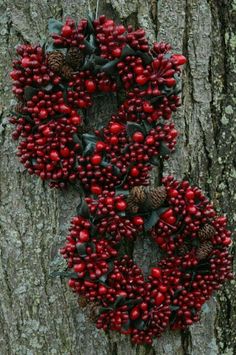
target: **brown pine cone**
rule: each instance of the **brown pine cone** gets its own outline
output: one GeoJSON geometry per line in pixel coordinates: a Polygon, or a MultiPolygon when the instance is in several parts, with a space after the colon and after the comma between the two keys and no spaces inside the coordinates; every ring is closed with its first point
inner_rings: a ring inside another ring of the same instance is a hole
{"type": "Polygon", "coordinates": [[[81,308],[85,308],[87,306],[88,302],[87,298],[86,297],[82,297],[82,296],[78,298],[78,303],[81,308]]]}
{"type": "Polygon", "coordinates": [[[209,224],[205,224],[198,232],[199,239],[203,241],[206,240],[210,240],[214,236],[216,232],[215,228],[211,225],[209,224]]]}
{"type": "Polygon", "coordinates": [[[130,212],[134,213],[138,212],[139,207],[145,202],[146,198],[146,194],[145,190],[143,186],[135,186],[135,187],[131,189],[130,193],[127,199],[127,208],[130,212]]]}
{"type": "Polygon", "coordinates": [[[196,254],[196,258],[199,260],[202,260],[206,258],[211,252],[213,248],[213,246],[211,242],[209,241],[204,241],[199,247],[197,250],[196,254]]]}
{"type": "Polygon", "coordinates": [[[159,186],[159,187],[152,189],[147,193],[147,199],[146,204],[147,202],[147,207],[151,209],[156,209],[160,207],[164,202],[166,199],[167,194],[164,186],[159,186]]]}
{"type": "Polygon", "coordinates": [[[16,113],[21,113],[23,109],[24,105],[24,103],[22,102],[18,102],[15,107],[14,110],[16,113]]]}
{"type": "Polygon", "coordinates": [[[69,66],[65,64],[65,65],[62,66],[61,71],[61,75],[62,75],[64,79],[69,80],[72,78],[73,74],[73,69],[69,66]]]}
{"type": "Polygon", "coordinates": [[[48,59],[47,57],[49,67],[55,72],[60,72],[63,64],[64,62],[64,57],[63,53],[62,53],[58,51],[53,51],[55,52],[50,52],[48,55],[48,59]]]}
{"type": "Polygon", "coordinates": [[[84,53],[79,50],[79,49],[75,47],[70,47],[66,55],[66,63],[75,70],[81,67],[84,61],[84,53]]]}
{"type": "Polygon", "coordinates": [[[186,244],[182,244],[179,248],[178,251],[180,256],[181,255],[182,256],[188,253],[189,252],[189,248],[186,244]]]}
{"type": "Polygon", "coordinates": [[[99,305],[95,303],[88,303],[86,307],[86,314],[89,320],[93,321],[91,322],[96,322],[99,315],[99,305]]]}

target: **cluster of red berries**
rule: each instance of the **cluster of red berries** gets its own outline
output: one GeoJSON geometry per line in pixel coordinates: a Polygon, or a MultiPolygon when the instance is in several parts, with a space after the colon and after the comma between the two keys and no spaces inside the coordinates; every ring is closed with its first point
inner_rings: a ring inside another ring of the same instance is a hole
{"type": "Polygon", "coordinates": [[[67,263],[70,276],[69,285],[75,293],[91,302],[97,308],[97,327],[106,330],[111,329],[131,336],[132,342],[151,344],[154,337],[159,337],[169,326],[173,329],[182,329],[198,320],[202,305],[225,280],[231,278],[231,258],[227,249],[231,242],[230,233],[226,228],[226,217],[217,217],[213,207],[199,189],[191,186],[186,181],[178,182],[169,176],[163,179],[163,187],[147,192],[143,185],[149,185],[149,170],[162,158],[167,158],[174,150],[178,133],[170,117],[180,104],[177,85],[180,68],[187,60],[184,56],[170,53],[170,45],[160,42],[150,47],[143,29],[134,30],[131,26],[116,25],[113,20],[101,16],[95,20],[81,20],[78,25],[69,17],[64,24],[54,20],[50,21],[53,43],[44,47],[27,45],[18,46],[17,53],[19,58],[14,61],[11,76],[14,81],[13,91],[20,102],[10,122],[16,126],[13,137],[20,140],[17,154],[29,173],[37,175],[43,180],[49,180],[52,187],[64,187],[66,183],[79,180],[86,195],[78,207],[78,215],[73,218],[65,246],[60,250],[67,263]],[[117,92],[121,83],[125,94],[125,99],[105,127],[88,133],[82,112],[92,105],[93,94],[100,92],[117,92]],[[150,271],[149,276],[145,277],[142,271],[124,251],[126,242],[150,234],[164,256],[150,271]],[[47,52],[44,48],[51,48],[52,52],[47,52]]]}
{"type": "Polygon", "coordinates": [[[13,61],[13,71],[9,74],[14,81],[12,92],[20,99],[24,97],[24,89],[29,86],[33,86],[37,88],[51,84],[56,86],[61,82],[61,78],[48,67],[45,60],[45,55],[42,47],[38,45],[33,46],[28,44],[29,45],[19,45],[16,50],[19,57],[13,61]]]}
{"type": "Polygon", "coordinates": [[[85,45],[84,41],[85,39],[85,35],[84,33],[87,27],[87,21],[86,19],[82,19],[77,26],[74,20],[70,18],[67,18],[65,24],[63,25],[59,34],[53,33],[52,35],[53,41],[56,46],[67,47],[76,47],[83,51],[85,49],[85,45]]]}

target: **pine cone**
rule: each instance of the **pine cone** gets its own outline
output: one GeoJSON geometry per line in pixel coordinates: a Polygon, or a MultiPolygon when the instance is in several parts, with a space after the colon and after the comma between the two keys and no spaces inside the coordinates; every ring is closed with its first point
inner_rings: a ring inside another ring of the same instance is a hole
{"type": "Polygon", "coordinates": [[[79,49],[75,47],[70,47],[66,55],[66,63],[75,70],[81,67],[84,61],[84,53],[79,50],[79,49]]]}
{"type": "Polygon", "coordinates": [[[14,109],[15,112],[17,113],[21,113],[24,107],[24,103],[22,102],[18,102],[20,103],[17,103],[14,109]]]}
{"type": "Polygon", "coordinates": [[[205,224],[198,232],[199,239],[203,241],[206,240],[210,240],[214,236],[216,232],[215,228],[211,225],[209,224],[205,224]]]}
{"type": "Polygon", "coordinates": [[[63,64],[64,62],[64,57],[63,53],[59,52],[60,51],[56,51],[48,54],[48,64],[51,69],[55,72],[60,72],[63,64]]]}
{"type": "Polygon", "coordinates": [[[202,260],[206,258],[211,252],[213,248],[213,246],[211,242],[209,241],[204,241],[199,247],[197,250],[196,254],[196,258],[199,260],[202,260]]]}
{"type": "Polygon", "coordinates": [[[64,79],[69,80],[72,78],[73,74],[73,69],[69,66],[65,64],[65,65],[62,66],[61,71],[61,75],[62,75],[64,79]]]}
{"type": "Polygon", "coordinates": [[[183,244],[179,247],[178,251],[180,256],[181,255],[182,256],[188,253],[189,251],[189,246],[188,248],[187,244],[183,244]]]}
{"type": "Polygon", "coordinates": [[[163,204],[166,199],[167,194],[164,186],[161,186],[154,189],[152,189],[148,192],[147,197],[147,208],[153,209],[157,209],[158,208],[163,204]]]}
{"type": "Polygon", "coordinates": [[[86,307],[86,314],[89,320],[93,321],[91,322],[96,322],[99,315],[99,305],[96,303],[88,303],[86,307]]]}
{"type": "Polygon", "coordinates": [[[132,213],[137,213],[140,206],[145,202],[146,198],[146,194],[145,190],[143,186],[135,186],[131,191],[127,199],[127,209],[132,213]]]}
{"type": "Polygon", "coordinates": [[[78,299],[78,303],[81,308],[85,308],[87,306],[88,302],[88,301],[86,297],[79,297],[78,299]]]}

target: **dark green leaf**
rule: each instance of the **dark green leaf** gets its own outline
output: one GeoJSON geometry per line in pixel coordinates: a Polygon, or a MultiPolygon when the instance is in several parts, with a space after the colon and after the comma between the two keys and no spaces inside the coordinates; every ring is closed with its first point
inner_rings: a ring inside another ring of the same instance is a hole
{"type": "Polygon", "coordinates": [[[122,59],[126,57],[126,56],[135,55],[135,53],[134,49],[133,49],[128,45],[126,45],[122,50],[121,57],[122,59]]]}
{"type": "Polygon", "coordinates": [[[82,244],[78,244],[77,243],[76,248],[78,252],[81,257],[85,257],[87,255],[86,251],[86,247],[87,247],[86,243],[80,243],[82,244]]]}
{"type": "Polygon", "coordinates": [[[159,148],[160,152],[160,154],[163,158],[164,157],[170,154],[171,151],[170,150],[162,140],[160,143],[160,150],[159,148]]]}
{"type": "Polygon", "coordinates": [[[99,279],[100,282],[105,283],[107,279],[108,273],[106,273],[102,275],[99,279]]]}
{"type": "Polygon", "coordinates": [[[106,64],[101,67],[101,71],[107,73],[107,74],[111,74],[115,71],[117,64],[120,61],[117,59],[110,61],[106,64]]]}
{"type": "Polygon", "coordinates": [[[85,51],[87,54],[91,54],[95,52],[96,48],[96,47],[91,44],[90,42],[85,39],[84,42],[85,47],[85,51]]]}
{"type": "Polygon", "coordinates": [[[92,134],[86,133],[82,135],[82,139],[86,144],[91,143],[92,143],[96,144],[98,140],[97,136],[96,136],[92,134]]]}
{"type": "Polygon", "coordinates": [[[157,222],[159,220],[160,216],[157,210],[153,210],[155,211],[152,211],[150,215],[146,221],[145,222],[144,226],[144,230],[147,231],[151,229],[157,222]]]}
{"type": "Polygon", "coordinates": [[[152,165],[156,166],[160,166],[160,157],[156,155],[154,156],[152,156],[152,157],[149,161],[152,165]]]}
{"type": "Polygon", "coordinates": [[[106,312],[111,311],[114,309],[110,307],[101,307],[99,310],[99,314],[106,312]]]}
{"type": "Polygon", "coordinates": [[[124,324],[122,324],[122,329],[126,331],[127,330],[130,328],[130,321],[128,318],[128,321],[124,324]]]}
{"type": "Polygon", "coordinates": [[[90,214],[89,209],[87,204],[83,198],[81,198],[79,205],[77,207],[76,212],[77,210],[77,215],[80,216],[84,217],[85,218],[89,218],[90,216],[90,214]]]}
{"type": "Polygon", "coordinates": [[[114,308],[117,308],[123,305],[125,300],[126,299],[122,296],[118,296],[116,299],[116,301],[114,303],[114,308]]]}
{"type": "Polygon", "coordinates": [[[116,188],[116,196],[121,195],[128,196],[130,192],[128,191],[130,190],[125,190],[121,188],[116,188]]]}
{"type": "Polygon", "coordinates": [[[170,304],[170,309],[171,311],[175,311],[179,309],[180,307],[179,306],[171,305],[170,304]]]}
{"type": "Polygon", "coordinates": [[[73,142],[76,143],[80,143],[80,141],[79,137],[75,132],[72,137],[73,137],[73,142]]]}
{"type": "Polygon", "coordinates": [[[145,330],[145,322],[141,319],[137,319],[132,322],[134,327],[135,328],[139,330],[145,330]]]}
{"type": "Polygon", "coordinates": [[[141,125],[134,122],[127,122],[126,128],[128,136],[131,137],[132,137],[135,132],[139,131],[145,134],[144,128],[141,125]]]}
{"type": "Polygon", "coordinates": [[[85,147],[83,151],[83,155],[86,156],[91,156],[94,151],[95,147],[96,144],[92,142],[91,142],[89,143],[85,146],[85,147]]]}
{"type": "Polygon", "coordinates": [[[92,18],[89,16],[87,16],[87,25],[86,32],[90,34],[94,33],[94,29],[93,22],[92,18]]]}
{"type": "Polygon", "coordinates": [[[146,52],[138,51],[136,51],[136,55],[137,55],[142,58],[145,64],[150,64],[153,60],[152,56],[146,52]]]}
{"type": "Polygon", "coordinates": [[[31,86],[26,86],[24,90],[24,96],[27,101],[30,100],[31,100],[32,97],[38,93],[38,89],[35,88],[31,86]]]}
{"type": "Polygon", "coordinates": [[[49,83],[49,84],[45,86],[42,88],[43,90],[48,92],[52,90],[54,86],[52,85],[54,84],[49,83]]]}
{"type": "Polygon", "coordinates": [[[48,29],[49,33],[52,33],[61,34],[62,26],[63,28],[63,23],[57,20],[51,18],[50,20],[49,18],[48,25],[48,29]]]}

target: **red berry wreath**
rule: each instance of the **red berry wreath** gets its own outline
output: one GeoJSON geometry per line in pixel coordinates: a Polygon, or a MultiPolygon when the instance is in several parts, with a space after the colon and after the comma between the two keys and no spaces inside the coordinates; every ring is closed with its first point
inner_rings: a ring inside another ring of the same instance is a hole
{"type": "Polygon", "coordinates": [[[179,106],[178,83],[180,68],[186,61],[184,56],[170,53],[170,45],[163,43],[156,43],[150,48],[143,29],[135,30],[130,26],[116,25],[113,21],[102,16],[95,20],[81,20],[77,26],[72,19],[67,19],[65,24],[50,19],[49,30],[52,35],[52,41],[41,46],[27,44],[17,47],[18,59],[14,60],[11,76],[14,81],[13,91],[19,101],[11,121],[16,127],[12,138],[21,138],[18,148],[20,160],[31,174],[39,175],[42,180],[49,180],[52,187],[63,187],[68,183],[79,183],[85,195],[78,207],[77,216],[73,218],[67,241],[61,252],[68,264],[70,278],[69,285],[80,297],[80,302],[91,305],[99,328],[115,330],[125,334],[130,334],[133,342],[150,344],[153,339],[169,327],[182,329],[198,320],[202,305],[225,280],[231,278],[231,259],[227,249],[231,242],[230,232],[226,230],[226,218],[216,216],[212,206],[198,188],[191,187],[187,181],[179,182],[170,177],[163,178],[163,186],[151,189],[143,187],[149,184],[149,172],[153,165],[159,165],[162,158],[166,159],[174,149],[178,133],[170,120],[172,112],[179,106]],[[125,97],[118,110],[105,127],[95,129],[89,125],[86,109],[92,105],[93,96],[100,92],[104,93],[121,91],[125,97]],[[161,255],[147,277],[125,252],[127,242],[140,238],[152,237],[161,255]]]}

